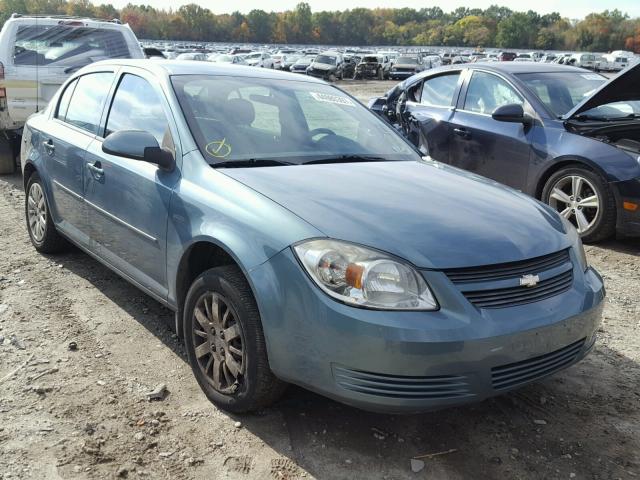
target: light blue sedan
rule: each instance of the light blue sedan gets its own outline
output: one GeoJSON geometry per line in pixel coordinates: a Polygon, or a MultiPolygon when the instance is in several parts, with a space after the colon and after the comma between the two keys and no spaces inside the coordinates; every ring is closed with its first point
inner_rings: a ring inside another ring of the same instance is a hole
{"type": "Polygon", "coordinates": [[[354,406],[379,411],[415,412],[481,400],[550,375],[577,362],[592,349],[601,316],[605,288],[599,274],[589,265],[575,229],[548,207],[516,191],[424,158],[388,125],[347,94],[319,80],[287,73],[196,62],[122,60],[95,63],[72,76],[44,111],[30,118],[24,130],[21,158],[26,193],[26,222],[33,246],[42,253],[60,252],[70,241],[175,312],[175,330],[183,338],[193,372],[208,398],[223,409],[244,413],[273,403],[290,382],[354,406]]]}

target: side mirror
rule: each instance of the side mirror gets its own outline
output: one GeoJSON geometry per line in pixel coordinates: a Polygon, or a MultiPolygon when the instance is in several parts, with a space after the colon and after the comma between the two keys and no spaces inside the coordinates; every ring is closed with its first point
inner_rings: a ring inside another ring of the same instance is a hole
{"type": "Polygon", "coordinates": [[[499,107],[494,110],[492,114],[492,118],[497,121],[515,123],[530,124],[532,120],[531,117],[526,114],[521,104],[508,104],[499,107]]]}
{"type": "Polygon", "coordinates": [[[110,134],[104,141],[102,145],[103,152],[112,155],[143,161],[157,165],[164,170],[172,171],[175,165],[175,161],[172,154],[159,146],[155,137],[148,132],[136,130],[122,130],[110,134]]]}

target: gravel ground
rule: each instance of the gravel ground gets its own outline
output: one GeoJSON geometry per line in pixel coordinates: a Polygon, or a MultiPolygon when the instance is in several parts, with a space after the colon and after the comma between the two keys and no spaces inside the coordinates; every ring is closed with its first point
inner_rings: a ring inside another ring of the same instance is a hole
{"type": "MultiPolygon", "coordinates": [[[[482,478],[557,479],[625,479],[640,476],[640,303],[640,247],[638,241],[615,241],[587,248],[590,260],[605,277],[608,291],[603,327],[595,351],[581,363],[549,379],[477,405],[414,416],[391,416],[361,412],[292,386],[277,405],[256,415],[237,417],[218,410],[201,393],[186,362],[184,350],[170,328],[171,313],[80,251],[50,257],[37,254],[30,244],[23,221],[23,195],[19,176],[0,177],[0,356],[0,479],[119,478],[214,479],[399,479],[403,478],[442,479],[482,478]],[[148,402],[145,393],[164,383],[169,391],[163,400],[148,402]],[[417,472],[412,472],[411,457],[446,451],[413,464],[417,472]]],[[[340,84],[363,100],[387,90],[394,82],[346,82],[340,84]]]]}

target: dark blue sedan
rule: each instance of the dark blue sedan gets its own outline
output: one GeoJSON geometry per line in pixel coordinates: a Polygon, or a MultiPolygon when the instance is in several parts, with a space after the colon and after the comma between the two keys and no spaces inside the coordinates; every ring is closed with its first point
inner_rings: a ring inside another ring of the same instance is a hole
{"type": "Polygon", "coordinates": [[[596,73],[574,67],[550,64],[504,62],[493,64],[471,64],[440,68],[416,75],[399,84],[382,97],[371,101],[370,107],[398,126],[409,140],[423,152],[435,159],[482,175],[520,190],[547,203],[575,225],[585,242],[604,240],[614,234],[640,236],[640,86],[640,63],[610,81],[596,73]]]}

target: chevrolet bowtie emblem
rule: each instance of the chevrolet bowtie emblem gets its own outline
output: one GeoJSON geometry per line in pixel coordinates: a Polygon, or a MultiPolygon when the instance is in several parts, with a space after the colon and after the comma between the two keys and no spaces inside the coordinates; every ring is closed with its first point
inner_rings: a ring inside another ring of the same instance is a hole
{"type": "Polygon", "coordinates": [[[523,276],[520,279],[520,286],[529,287],[533,287],[537,285],[540,280],[540,279],[538,275],[532,275],[528,274],[523,276]]]}

